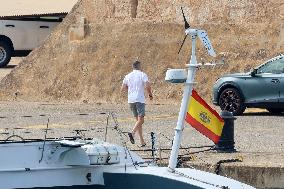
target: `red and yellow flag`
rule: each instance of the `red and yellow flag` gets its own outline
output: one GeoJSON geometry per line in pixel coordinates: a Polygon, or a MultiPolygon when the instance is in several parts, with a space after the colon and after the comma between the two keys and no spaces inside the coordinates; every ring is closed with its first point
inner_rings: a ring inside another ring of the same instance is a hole
{"type": "Polygon", "coordinates": [[[216,144],[217,144],[221,136],[224,124],[224,120],[220,117],[218,113],[213,109],[199,96],[195,90],[192,90],[192,94],[189,103],[190,103],[188,109],[185,120],[188,123],[198,131],[207,137],[211,140],[216,144]]]}

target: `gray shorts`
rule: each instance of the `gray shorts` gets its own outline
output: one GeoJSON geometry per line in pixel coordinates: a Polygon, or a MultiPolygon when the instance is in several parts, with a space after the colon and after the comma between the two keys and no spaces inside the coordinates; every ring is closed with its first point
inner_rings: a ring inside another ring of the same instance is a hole
{"type": "Polygon", "coordinates": [[[134,116],[135,117],[139,116],[140,117],[144,117],[145,115],[145,103],[136,102],[134,103],[129,103],[130,107],[131,110],[134,116]]]}

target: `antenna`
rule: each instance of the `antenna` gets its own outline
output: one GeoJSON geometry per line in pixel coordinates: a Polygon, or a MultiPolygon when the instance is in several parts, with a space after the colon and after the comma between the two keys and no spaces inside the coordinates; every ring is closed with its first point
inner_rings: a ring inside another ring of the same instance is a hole
{"type": "Polygon", "coordinates": [[[187,37],[187,36],[186,34],[179,49],[178,54],[179,54],[182,48],[187,37]]]}
{"type": "Polygon", "coordinates": [[[182,6],[181,9],[182,12],[185,25],[185,30],[189,28],[190,28],[190,26],[187,20],[186,19],[185,15],[183,11],[183,10],[182,6]]]}
{"type": "Polygon", "coordinates": [[[44,141],[42,149],[41,157],[39,161],[40,164],[43,158],[43,154],[45,149],[45,146],[47,135],[49,124],[49,118],[48,116],[47,124],[45,132],[44,141]]]}
{"type": "MultiPolygon", "coordinates": [[[[184,21],[185,29],[186,31],[189,27],[190,29],[190,26],[187,20],[186,19],[185,15],[183,11],[183,10],[182,6],[181,9],[184,21]]],[[[186,34],[179,49],[178,54],[179,54],[182,48],[187,37],[187,34],[186,34]]]]}

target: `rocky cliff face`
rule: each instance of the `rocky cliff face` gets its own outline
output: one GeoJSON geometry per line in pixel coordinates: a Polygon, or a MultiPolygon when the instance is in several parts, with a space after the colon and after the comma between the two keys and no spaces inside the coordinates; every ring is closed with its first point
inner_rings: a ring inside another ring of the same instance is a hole
{"type": "Polygon", "coordinates": [[[119,90],[124,75],[131,70],[131,63],[137,58],[142,61],[144,70],[149,76],[153,84],[155,103],[169,103],[178,102],[181,98],[182,86],[166,84],[164,78],[167,68],[181,68],[189,60],[191,44],[189,39],[179,55],[177,53],[184,35],[182,18],[180,7],[183,6],[192,27],[206,29],[217,54],[216,59],[208,56],[200,43],[198,43],[197,58],[199,62],[225,62],[225,66],[220,66],[213,69],[204,68],[197,71],[197,83],[195,87],[203,97],[210,101],[212,85],[219,76],[225,73],[245,71],[271,57],[284,52],[284,2],[280,0],[242,0],[238,1],[224,0],[217,1],[207,0],[106,0],[80,0],[63,22],[45,41],[43,45],[35,50],[16,68],[0,82],[0,100],[7,100],[75,102],[112,102],[116,103],[125,102],[125,96],[120,95],[119,90]]]}

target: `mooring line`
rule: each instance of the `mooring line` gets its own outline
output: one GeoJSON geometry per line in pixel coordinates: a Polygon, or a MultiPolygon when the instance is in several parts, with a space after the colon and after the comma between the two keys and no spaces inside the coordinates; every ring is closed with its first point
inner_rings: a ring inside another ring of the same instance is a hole
{"type": "MultiPolygon", "coordinates": [[[[87,121],[71,123],[65,123],[59,124],[53,123],[55,124],[50,124],[50,128],[64,128],[68,127],[68,128],[72,127],[73,128],[79,126],[83,126],[87,124],[101,123],[105,123],[105,120],[90,120],[92,121],[87,121]]],[[[170,119],[175,118],[178,116],[176,115],[169,115],[165,114],[165,115],[152,116],[148,116],[147,119],[148,121],[164,119],[170,119]]],[[[46,125],[29,125],[27,126],[23,126],[23,128],[36,129],[42,129],[46,127],[46,125]]],[[[133,120],[132,116],[131,118],[122,118],[116,120],[119,122],[132,122],[133,120]]]]}

